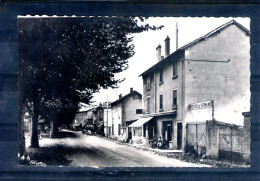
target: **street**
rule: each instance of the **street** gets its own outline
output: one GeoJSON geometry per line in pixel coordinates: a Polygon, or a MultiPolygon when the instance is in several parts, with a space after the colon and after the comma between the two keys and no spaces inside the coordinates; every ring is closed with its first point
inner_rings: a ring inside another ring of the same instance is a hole
{"type": "Polygon", "coordinates": [[[39,140],[41,149],[40,147],[38,150],[30,151],[32,158],[45,162],[47,166],[50,165],[59,165],[87,167],[204,167],[208,165],[195,164],[181,161],[176,159],[159,156],[152,152],[140,150],[130,146],[124,145],[119,144],[110,140],[106,138],[93,135],[84,135],[79,131],[74,131],[63,130],[61,133],[61,138],[57,138],[53,139],[47,137],[43,137],[39,140]],[[35,154],[37,151],[37,157],[35,154]]]}

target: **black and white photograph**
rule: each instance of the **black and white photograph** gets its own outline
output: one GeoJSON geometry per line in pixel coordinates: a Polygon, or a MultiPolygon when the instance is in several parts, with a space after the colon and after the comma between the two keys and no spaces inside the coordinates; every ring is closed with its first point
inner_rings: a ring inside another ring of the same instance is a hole
{"type": "Polygon", "coordinates": [[[240,17],[149,17],[115,16],[17,15],[18,67],[17,83],[18,89],[18,166],[43,167],[49,166],[70,167],[194,167],[217,168],[250,168],[251,125],[250,118],[250,34],[250,18],[240,17]]]}

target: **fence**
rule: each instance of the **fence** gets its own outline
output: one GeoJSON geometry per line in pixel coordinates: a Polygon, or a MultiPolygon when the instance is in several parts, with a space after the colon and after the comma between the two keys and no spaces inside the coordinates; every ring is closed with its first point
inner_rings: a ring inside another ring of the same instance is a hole
{"type": "Polygon", "coordinates": [[[205,154],[207,142],[206,131],[206,123],[188,123],[187,126],[186,130],[187,138],[186,136],[187,142],[190,148],[194,150],[195,152],[201,156],[204,154],[205,154]]]}
{"type": "Polygon", "coordinates": [[[249,114],[242,114],[245,116],[244,123],[244,127],[226,123],[215,121],[208,121],[204,123],[186,123],[186,135],[187,151],[193,151],[200,156],[204,155],[210,158],[221,160],[226,160],[237,163],[242,162],[250,162],[250,119],[249,114]]]}

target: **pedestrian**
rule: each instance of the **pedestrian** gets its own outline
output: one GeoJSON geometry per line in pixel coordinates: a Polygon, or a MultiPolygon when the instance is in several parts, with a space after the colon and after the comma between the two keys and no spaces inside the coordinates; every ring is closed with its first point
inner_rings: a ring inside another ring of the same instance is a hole
{"type": "Polygon", "coordinates": [[[160,148],[162,147],[162,140],[161,136],[160,136],[157,141],[157,147],[160,148]]]}

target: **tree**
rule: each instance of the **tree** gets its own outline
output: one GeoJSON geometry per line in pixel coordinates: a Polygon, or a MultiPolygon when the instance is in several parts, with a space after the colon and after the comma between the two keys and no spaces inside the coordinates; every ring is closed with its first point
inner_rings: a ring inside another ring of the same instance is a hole
{"type": "MultiPolygon", "coordinates": [[[[19,76],[19,92],[22,96],[19,108],[29,107],[32,111],[33,123],[32,131],[31,146],[38,147],[37,124],[39,116],[44,117],[52,121],[53,131],[57,127],[64,111],[73,110],[69,113],[75,114],[76,106],[79,102],[83,102],[88,103],[93,93],[97,92],[101,88],[114,87],[123,80],[114,79],[114,74],[122,71],[128,68],[128,59],[134,55],[134,45],[131,43],[133,39],[130,35],[134,33],[139,33],[150,30],[156,30],[162,28],[148,25],[140,25],[139,22],[143,22],[144,18],[124,17],[90,17],[86,18],[18,18],[18,32],[19,76]],[[45,113],[48,109],[48,114],[45,113]]],[[[21,115],[18,122],[23,123],[21,115]]]]}

